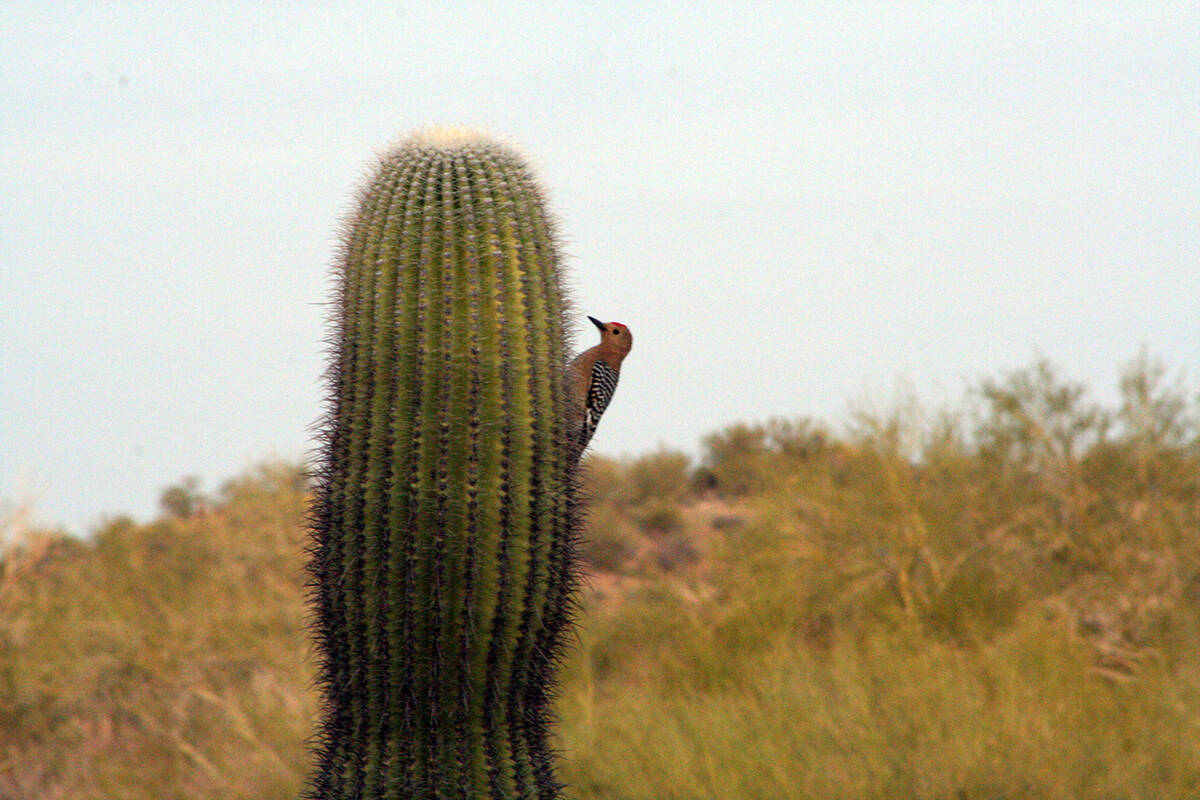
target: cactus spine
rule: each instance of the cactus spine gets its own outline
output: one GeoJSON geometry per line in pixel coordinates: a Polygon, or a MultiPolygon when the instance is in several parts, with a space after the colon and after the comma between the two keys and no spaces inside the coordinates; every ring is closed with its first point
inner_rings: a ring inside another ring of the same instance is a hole
{"type": "Polygon", "coordinates": [[[311,594],[324,705],[309,798],[557,798],[560,794],[547,738],[551,682],[573,603],[576,472],[566,433],[566,326],[559,251],[539,190],[523,161],[508,148],[478,135],[454,133],[415,136],[383,157],[360,199],[344,239],[333,315],[329,391],[312,517],[311,594]]]}

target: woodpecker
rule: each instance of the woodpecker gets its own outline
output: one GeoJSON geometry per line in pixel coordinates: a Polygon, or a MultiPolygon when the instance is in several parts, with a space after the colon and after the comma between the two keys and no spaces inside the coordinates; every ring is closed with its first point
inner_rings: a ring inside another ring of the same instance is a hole
{"type": "Polygon", "coordinates": [[[571,435],[578,454],[582,454],[593,435],[600,419],[612,398],[618,381],[621,363],[632,347],[632,334],[627,326],[614,322],[604,323],[589,315],[589,320],[600,330],[601,342],[577,355],[570,365],[569,379],[572,395],[571,435]]]}

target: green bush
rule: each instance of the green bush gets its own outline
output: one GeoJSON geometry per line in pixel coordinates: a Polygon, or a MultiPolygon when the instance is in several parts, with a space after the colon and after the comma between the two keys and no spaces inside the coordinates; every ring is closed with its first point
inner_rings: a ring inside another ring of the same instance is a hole
{"type": "Polygon", "coordinates": [[[636,511],[636,518],[641,529],[649,535],[659,537],[681,531],[684,525],[682,515],[677,503],[656,499],[648,501],[636,511]]]}
{"type": "Polygon", "coordinates": [[[581,556],[593,571],[619,572],[625,570],[636,555],[642,538],[629,520],[611,505],[600,505],[592,510],[587,517],[580,552],[581,556]]]}
{"type": "Polygon", "coordinates": [[[638,504],[653,500],[675,503],[682,499],[689,486],[690,461],[686,454],[676,451],[661,449],[655,452],[639,457],[630,463],[628,469],[628,478],[634,489],[633,503],[638,504]]]}
{"type": "Polygon", "coordinates": [[[630,506],[636,502],[636,491],[632,485],[626,465],[617,460],[593,454],[586,454],[581,463],[582,493],[591,507],[605,504],[621,506],[630,506]]]}
{"type": "Polygon", "coordinates": [[[200,479],[192,475],[184,478],[178,483],[165,488],[160,494],[159,505],[162,512],[168,516],[183,519],[190,517],[202,510],[208,502],[205,497],[199,490],[200,479]]]}
{"type": "Polygon", "coordinates": [[[704,438],[703,443],[705,455],[695,478],[698,484],[711,487],[728,496],[743,496],[752,492],[760,492],[775,484],[779,479],[811,459],[825,455],[829,445],[829,435],[822,426],[807,419],[794,420],[772,419],[761,425],[737,423],[704,438]]]}

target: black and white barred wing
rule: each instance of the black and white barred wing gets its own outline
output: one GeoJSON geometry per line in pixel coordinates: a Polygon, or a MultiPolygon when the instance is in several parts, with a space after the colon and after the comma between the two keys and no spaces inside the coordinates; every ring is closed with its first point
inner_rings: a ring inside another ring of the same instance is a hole
{"type": "Polygon", "coordinates": [[[618,380],[618,372],[603,360],[598,358],[593,365],[588,392],[583,429],[581,433],[581,445],[586,446],[594,434],[600,418],[609,404],[615,391],[618,380]]]}

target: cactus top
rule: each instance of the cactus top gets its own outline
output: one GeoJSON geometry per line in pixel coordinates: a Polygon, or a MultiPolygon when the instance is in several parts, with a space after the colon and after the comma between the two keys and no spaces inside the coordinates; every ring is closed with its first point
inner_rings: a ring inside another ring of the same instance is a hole
{"type": "Polygon", "coordinates": [[[454,125],[432,125],[420,129],[411,134],[407,142],[420,146],[431,146],[440,149],[454,149],[464,145],[487,143],[493,141],[486,132],[464,126],[454,125]]]}

